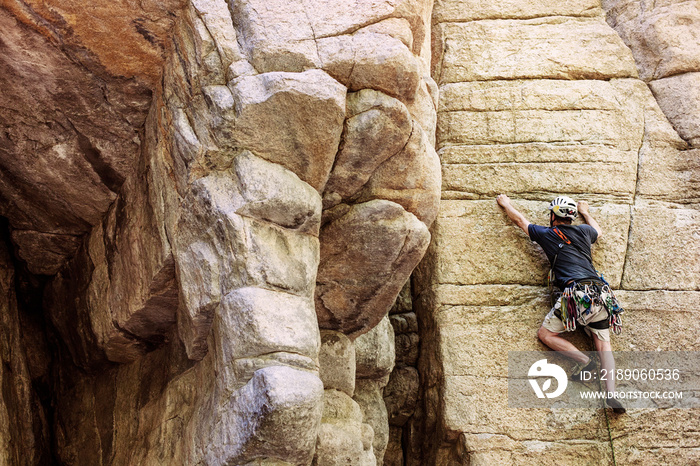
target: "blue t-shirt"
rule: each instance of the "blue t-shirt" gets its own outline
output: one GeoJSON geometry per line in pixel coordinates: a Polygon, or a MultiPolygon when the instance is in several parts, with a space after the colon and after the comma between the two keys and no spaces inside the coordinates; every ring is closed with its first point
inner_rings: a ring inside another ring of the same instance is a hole
{"type": "Polygon", "coordinates": [[[589,259],[576,248],[574,244],[590,256],[591,246],[597,239],[598,235],[596,230],[588,224],[574,225],[560,225],[553,228],[530,224],[528,228],[528,233],[531,240],[538,243],[545,252],[551,265],[556,255],[557,257],[554,267],[555,280],[554,285],[563,289],[566,283],[572,280],[598,279],[598,276],[589,259]]]}

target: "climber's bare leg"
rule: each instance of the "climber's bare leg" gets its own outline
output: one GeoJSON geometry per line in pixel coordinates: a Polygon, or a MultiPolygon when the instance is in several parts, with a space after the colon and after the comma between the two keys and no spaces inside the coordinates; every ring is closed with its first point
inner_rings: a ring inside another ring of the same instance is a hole
{"type": "Polygon", "coordinates": [[[537,334],[539,339],[548,347],[553,350],[566,352],[568,357],[580,363],[587,363],[590,359],[570,342],[562,337],[557,333],[551,331],[543,327],[540,327],[537,334]]]}
{"type": "Polygon", "coordinates": [[[614,378],[615,364],[610,342],[599,339],[597,335],[593,334],[593,339],[597,353],[601,362],[601,376],[605,378],[606,390],[609,392],[614,392],[615,384],[614,378]]]}

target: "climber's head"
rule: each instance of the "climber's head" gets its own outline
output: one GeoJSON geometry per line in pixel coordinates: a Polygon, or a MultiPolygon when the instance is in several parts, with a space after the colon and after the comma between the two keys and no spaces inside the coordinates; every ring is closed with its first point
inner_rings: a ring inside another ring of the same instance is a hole
{"type": "Polygon", "coordinates": [[[578,216],[577,203],[572,199],[565,196],[559,196],[552,200],[548,208],[550,211],[550,225],[553,225],[556,220],[557,223],[570,224],[578,216]]]}

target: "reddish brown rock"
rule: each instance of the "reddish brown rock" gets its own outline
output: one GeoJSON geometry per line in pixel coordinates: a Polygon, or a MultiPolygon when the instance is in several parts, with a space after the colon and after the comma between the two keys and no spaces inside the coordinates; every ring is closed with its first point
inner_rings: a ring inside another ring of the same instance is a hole
{"type": "Polygon", "coordinates": [[[141,83],[83,67],[68,50],[57,45],[54,37],[47,38],[21,22],[3,8],[0,12],[0,27],[3,31],[3,53],[0,59],[0,80],[3,84],[0,106],[5,109],[0,116],[0,124],[4,129],[0,139],[0,196],[5,200],[0,205],[0,214],[8,218],[22,245],[21,255],[35,273],[52,274],[77,251],[77,237],[82,236],[98,223],[111,204],[125,179],[134,173],[139,147],[138,131],[143,123],[150,100],[150,89],[141,83]]]}
{"type": "MultiPolygon", "coordinates": [[[[41,353],[41,348],[28,348],[26,343],[33,340],[23,335],[30,329],[25,320],[21,318],[16,291],[17,285],[15,271],[6,242],[5,232],[0,232],[0,381],[2,385],[0,396],[0,464],[32,465],[47,464],[51,461],[49,426],[46,419],[44,410],[35,391],[33,377],[38,379],[37,374],[33,374],[30,356],[34,353],[45,359],[48,355],[41,353]]],[[[33,335],[38,340],[41,335],[33,335]]]]}

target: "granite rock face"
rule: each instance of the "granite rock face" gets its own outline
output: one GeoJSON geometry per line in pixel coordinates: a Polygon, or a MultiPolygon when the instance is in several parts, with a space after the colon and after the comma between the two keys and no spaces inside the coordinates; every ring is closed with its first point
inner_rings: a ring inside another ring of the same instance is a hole
{"type": "Polygon", "coordinates": [[[98,2],[15,0],[0,4],[0,126],[0,464],[141,465],[172,464],[308,465],[533,464],[554,457],[563,464],[623,462],[685,464],[698,461],[693,422],[698,413],[641,412],[608,422],[602,412],[519,411],[506,406],[507,350],[540,349],[534,335],[546,307],[546,258],[497,208],[493,197],[504,191],[532,221],[544,223],[546,202],[557,193],[588,200],[604,231],[592,258],[618,292],[631,318],[613,349],[696,349],[698,289],[700,90],[697,4],[690,2],[468,0],[191,0],[98,2]],[[669,336],[658,326],[661,319],[680,329],[669,336]]]}
{"type": "Polygon", "coordinates": [[[604,0],[602,3],[607,15],[608,22],[619,34],[632,51],[639,70],[640,78],[649,84],[657,100],[659,106],[682,138],[694,147],[700,146],[700,128],[697,123],[700,118],[698,87],[698,72],[700,72],[700,33],[696,27],[700,17],[700,6],[695,2],[672,1],[644,3],[622,0],[604,0]]]}
{"type": "Polygon", "coordinates": [[[320,238],[322,243],[316,290],[316,307],[321,328],[337,328],[354,338],[376,325],[389,311],[405,280],[428,248],[429,236],[427,226],[396,203],[383,200],[375,200],[353,206],[340,205],[329,211],[328,215],[339,216],[322,227],[320,238]],[[362,277],[352,271],[362,271],[362,277]],[[367,290],[372,290],[368,300],[367,290]]]}
{"type": "MultiPolygon", "coordinates": [[[[389,438],[382,391],[394,362],[393,335],[386,316],[402,286],[427,249],[440,195],[440,164],[429,140],[435,133],[437,96],[429,73],[431,0],[380,1],[355,6],[323,1],[194,0],[187,2],[125,2],[82,8],[76,3],[15,2],[0,9],[3,27],[2,120],[0,214],[8,219],[16,253],[33,274],[46,275],[42,304],[57,353],[49,394],[55,428],[52,455],[65,464],[311,464],[379,464],[389,438]],[[381,323],[381,338],[370,339],[362,363],[363,390],[355,394],[355,340],[381,323]],[[84,416],[95,417],[94,425],[80,426],[84,416]]],[[[4,423],[5,432],[28,429],[4,423]]]]}
{"type": "MultiPolygon", "coordinates": [[[[547,203],[559,193],[588,202],[604,233],[593,249],[593,262],[618,292],[627,312],[622,335],[612,339],[613,351],[697,350],[695,317],[698,300],[697,241],[689,239],[698,229],[697,151],[690,148],[699,115],[693,105],[696,92],[694,57],[698,52],[693,2],[545,2],[506,2],[495,6],[459,0],[437,1],[434,11],[433,76],[440,89],[436,148],[443,164],[443,187],[439,215],[431,230],[433,241],[413,280],[414,303],[420,324],[420,394],[418,408],[400,433],[403,441],[419,428],[419,446],[403,443],[404,451],[421,453],[408,456],[406,464],[544,464],[555,458],[558,464],[610,463],[649,464],[686,464],[698,461],[696,440],[688,421],[698,410],[656,411],[635,410],[626,417],[609,417],[600,410],[525,410],[508,407],[508,351],[545,350],[535,335],[550,304],[545,281],[549,265],[540,248],[518,229],[495,203],[495,196],[504,191],[532,223],[547,224],[547,203]],[[675,327],[674,338],[662,337],[651,322],[689,322],[675,327]],[[663,427],[676,415],[678,436],[671,440],[663,427]],[[588,39],[600,45],[589,49],[588,39]],[[685,253],[671,257],[681,247],[685,253]]],[[[405,369],[404,382],[394,373],[385,392],[391,420],[403,421],[402,410],[396,407],[409,378],[405,369]]],[[[588,339],[577,335],[571,340],[581,348],[593,349],[588,339]]]]}

